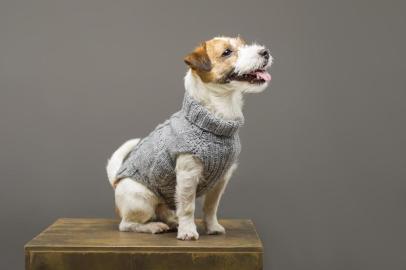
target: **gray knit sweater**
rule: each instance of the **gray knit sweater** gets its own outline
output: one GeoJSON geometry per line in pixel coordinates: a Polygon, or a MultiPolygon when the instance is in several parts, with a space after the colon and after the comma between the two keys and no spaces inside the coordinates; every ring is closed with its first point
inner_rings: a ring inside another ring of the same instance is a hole
{"type": "Polygon", "coordinates": [[[168,205],[172,209],[176,209],[175,200],[176,176],[175,169],[176,159],[179,154],[190,153],[201,160],[204,168],[203,177],[198,184],[196,196],[201,196],[217,182],[237,159],[240,152],[240,141],[237,131],[243,122],[243,118],[235,121],[222,119],[217,117],[198,102],[186,93],[181,110],[174,114],[170,118],[160,125],[146,137],[141,140],[127,156],[117,175],[117,179],[128,177],[146,186],[168,205]]]}

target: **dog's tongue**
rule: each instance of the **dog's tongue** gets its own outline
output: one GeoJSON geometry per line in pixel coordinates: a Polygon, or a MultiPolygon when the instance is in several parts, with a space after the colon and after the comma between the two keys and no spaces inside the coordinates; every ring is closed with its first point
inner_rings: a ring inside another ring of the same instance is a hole
{"type": "Polygon", "coordinates": [[[271,75],[266,71],[256,71],[255,73],[258,79],[263,79],[265,81],[271,81],[271,75]]]}

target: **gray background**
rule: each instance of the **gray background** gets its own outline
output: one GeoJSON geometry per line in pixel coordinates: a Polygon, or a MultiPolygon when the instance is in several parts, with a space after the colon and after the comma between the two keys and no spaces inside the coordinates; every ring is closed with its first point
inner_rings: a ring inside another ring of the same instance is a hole
{"type": "Polygon", "coordinates": [[[406,34],[405,1],[328,1],[324,0],[232,1],[101,1],[92,0],[70,1],[40,0],[36,1],[2,0],[0,4],[0,156],[1,190],[0,199],[1,221],[0,269],[23,269],[23,245],[58,217],[114,217],[113,192],[106,179],[104,166],[110,153],[126,139],[145,135],[159,123],[179,108],[183,94],[183,76],[186,69],[181,58],[199,42],[219,34],[230,35],[241,34],[246,40],[255,40],[270,47],[275,58],[272,86],[264,93],[247,97],[245,109],[246,124],[241,133],[243,149],[239,169],[226,192],[221,208],[221,217],[253,218],[265,247],[264,269],[406,269],[406,130],[405,126],[406,104],[406,34]]]}

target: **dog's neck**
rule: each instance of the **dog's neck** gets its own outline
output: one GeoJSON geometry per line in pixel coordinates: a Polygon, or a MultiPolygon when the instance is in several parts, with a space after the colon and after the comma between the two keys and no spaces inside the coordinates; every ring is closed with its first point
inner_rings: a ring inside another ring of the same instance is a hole
{"type": "Polygon", "coordinates": [[[199,77],[189,70],[184,78],[185,82],[185,88],[188,93],[195,99],[203,105],[210,111],[215,115],[221,118],[228,120],[235,120],[243,117],[242,110],[243,102],[242,95],[241,91],[229,89],[226,85],[222,86],[218,84],[204,83],[199,77]]]}

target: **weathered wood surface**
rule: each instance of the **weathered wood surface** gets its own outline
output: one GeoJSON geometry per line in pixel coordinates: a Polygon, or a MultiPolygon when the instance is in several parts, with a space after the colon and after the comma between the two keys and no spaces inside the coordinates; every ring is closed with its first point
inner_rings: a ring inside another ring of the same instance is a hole
{"type": "Polygon", "coordinates": [[[201,237],[196,241],[177,241],[175,232],[154,235],[129,232],[118,232],[118,220],[104,219],[60,219],[25,245],[26,265],[26,270],[37,270],[56,269],[69,270],[92,269],[99,270],[112,269],[151,270],[160,269],[164,270],[175,269],[179,270],[190,269],[258,270],[262,268],[262,245],[251,220],[221,220],[220,222],[227,230],[227,235],[205,235],[200,221],[198,221],[198,229],[201,237]]]}

